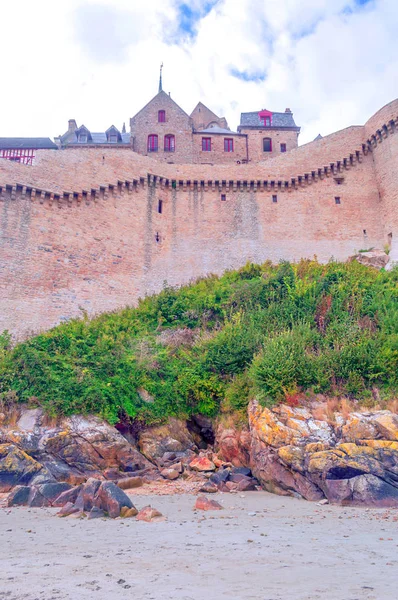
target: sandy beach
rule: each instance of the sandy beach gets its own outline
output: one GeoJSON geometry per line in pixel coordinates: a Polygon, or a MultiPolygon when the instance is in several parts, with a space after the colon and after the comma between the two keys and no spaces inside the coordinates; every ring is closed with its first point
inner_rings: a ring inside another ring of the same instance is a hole
{"type": "Polygon", "coordinates": [[[213,600],[225,598],[239,600],[394,600],[397,596],[398,540],[398,511],[323,506],[291,498],[282,498],[261,491],[243,494],[218,494],[211,496],[223,504],[224,510],[215,512],[194,511],[195,496],[191,494],[154,496],[138,494],[130,494],[139,509],[149,503],[160,510],[166,518],[165,522],[153,523],[138,522],[134,519],[81,520],[55,517],[56,509],[13,508],[0,510],[0,600],[57,600],[130,598],[136,600],[213,600]]]}

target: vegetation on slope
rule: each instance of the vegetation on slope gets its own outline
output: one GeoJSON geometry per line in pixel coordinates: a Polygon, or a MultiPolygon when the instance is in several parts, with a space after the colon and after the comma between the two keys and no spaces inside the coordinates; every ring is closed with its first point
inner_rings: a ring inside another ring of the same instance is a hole
{"type": "Polygon", "coordinates": [[[158,295],[143,299],[137,308],[131,308],[89,319],[73,320],[11,348],[7,333],[0,337],[0,392],[3,403],[18,401],[41,405],[51,414],[96,413],[113,422],[126,416],[152,424],[170,415],[188,415],[198,411],[207,415],[245,409],[250,398],[255,396],[267,404],[296,398],[299,393],[325,393],[359,398],[365,403],[372,403],[372,392],[387,398],[398,393],[398,269],[388,272],[378,272],[356,263],[321,265],[313,261],[303,261],[298,264],[282,263],[278,266],[250,264],[238,271],[227,272],[221,277],[211,276],[179,289],[167,287],[158,295]]]}

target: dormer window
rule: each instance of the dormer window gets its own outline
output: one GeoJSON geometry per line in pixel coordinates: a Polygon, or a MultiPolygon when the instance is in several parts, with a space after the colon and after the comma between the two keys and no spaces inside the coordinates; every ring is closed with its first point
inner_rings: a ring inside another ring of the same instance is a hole
{"type": "Polygon", "coordinates": [[[166,111],[164,110],[159,110],[158,113],[158,122],[161,123],[165,123],[166,121],[166,111]]]}
{"type": "Polygon", "coordinates": [[[87,143],[87,134],[85,133],[80,133],[78,137],[78,143],[87,143]]]}
{"type": "Polygon", "coordinates": [[[112,143],[117,143],[118,139],[118,138],[117,134],[110,134],[109,137],[109,142],[112,143]]]}
{"type": "Polygon", "coordinates": [[[262,117],[262,122],[263,126],[268,127],[272,126],[271,125],[271,117],[269,116],[264,116],[266,117],[262,117]]]}

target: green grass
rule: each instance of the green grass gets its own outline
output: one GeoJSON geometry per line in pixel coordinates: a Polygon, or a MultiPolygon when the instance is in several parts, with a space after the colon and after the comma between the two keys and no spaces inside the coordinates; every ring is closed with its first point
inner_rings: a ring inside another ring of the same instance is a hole
{"type": "Polygon", "coordinates": [[[96,413],[113,423],[122,418],[137,419],[149,424],[160,422],[168,416],[187,416],[196,412],[211,416],[230,411],[244,411],[250,398],[257,397],[268,406],[300,392],[344,394],[369,403],[374,385],[385,398],[396,396],[398,388],[398,269],[387,272],[367,268],[355,262],[321,265],[313,261],[303,261],[297,264],[282,263],[278,266],[249,264],[238,271],[227,272],[221,277],[210,276],[181,289],[165,288],[160,294],[143,299],[137,308],[129,308],[90,319],[73,320],[12,347],[7,332],[0,336],[0,401],[5,404],[17,401],[41,406],[51,415],[82,413],[96,413]]]}

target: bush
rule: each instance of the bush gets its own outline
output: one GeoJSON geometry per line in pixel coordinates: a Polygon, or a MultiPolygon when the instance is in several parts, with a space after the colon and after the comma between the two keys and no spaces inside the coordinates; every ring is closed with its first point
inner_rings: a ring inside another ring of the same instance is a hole
{"type": "Polygon", "coordinates": [[[0,334],[0,400],[27,402],[32,396],[50,415],[94,412],[114,423],[122,416],[146,423],[158,423],[169,416],[188,416],[196,412],[214,416],[221,411],[245,411],[249,398],[258,395],[264,402],[273,403],[284,399],[294,404],[302,391],[329,392],[367,398],[375,385],[391,398],[398,391],[398,268],[388,272],[378,272],[357,263],[320,265],[315,261],[302,261],[295,265],[284,262],[277,266],[248,264],[238,271],[226,272],[222,277],[210,276],[178,289],[166,286],[160,294],[143,299],[136,308],[129,308],[93,318],[76,319],[12,347],[8,333],[0,334]],[[153,401],[146,403],[144,389],[153,401]]]}

